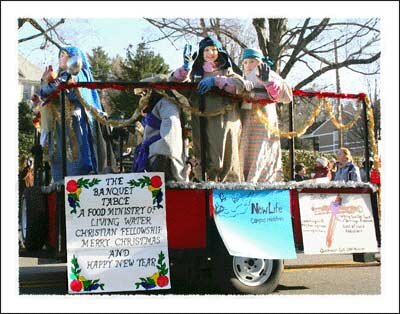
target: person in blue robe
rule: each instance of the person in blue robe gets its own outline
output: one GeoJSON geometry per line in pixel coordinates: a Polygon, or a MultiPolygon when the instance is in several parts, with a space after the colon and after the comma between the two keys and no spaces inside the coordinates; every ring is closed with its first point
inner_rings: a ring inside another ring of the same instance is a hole
{"type": "MultiPolygon", "coordinates": [[[[81,88],[66,89],[66,140],[67,162],[66,176],[70,176],[103,173],[111,171],[115,165],[115,158],[111,146],[111,141],[108,128],[96,121],[91,113],[85,110],[84,106],[79,99],[79,94],[87,104],[95,108],[101,114],[105,114],[96,89],[81,88]]],[[[57,89],[60,83],[65,83],[71,80],[78,82],[92,82],[94,81],[89,64],[85,55],[79,48],[72,46],[69,46],[60,48],[59,55],[59,70],[56,79],[51,79],[56,76],[51,66],[47,68],[43,76],[40,92],[40,96],[44,99],[57,89]],[[81,67],[78,73],[71,74],[67,67],[67,61],[74,57],[80,60],[81,67]]],[[[55,122],[48,138],[49,144],[49,156],[51,167],[51,171],[54,182],[63,180],[62,165],[61,119],[59,114],[53,115],[52,118],[55,122]]],[[[57,107],[58,112],[61,107],[57,107]]]]}

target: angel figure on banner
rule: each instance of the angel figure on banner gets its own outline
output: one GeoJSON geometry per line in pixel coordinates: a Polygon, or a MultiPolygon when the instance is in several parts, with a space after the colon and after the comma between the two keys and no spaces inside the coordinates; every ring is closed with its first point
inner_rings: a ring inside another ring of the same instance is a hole
{"type": "Polygon", "coordinates": [[[329,222],[326,240],[326,244],[328,248],[331,247],[333,240],[333,235],[335,230],[337,219],[337,214],[353,214],[362,209],[358,206],[350,205],[348,206],[342,205],[342,197],[339,195],[337,195],[334,201],[329,204],[331,205],[325,205],[318,207],[311,207],[312,211],[317,215],[331,213],[330,221],[329,222]]]}

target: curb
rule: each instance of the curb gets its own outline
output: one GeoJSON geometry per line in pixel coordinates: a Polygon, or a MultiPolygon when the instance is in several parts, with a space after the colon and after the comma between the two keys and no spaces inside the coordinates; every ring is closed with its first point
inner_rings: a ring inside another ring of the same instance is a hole
{"type": "Polygon", "coordinates": [[[341,262],[333,263],[313,264],[293,265],[284,265],[284,270],[299,269],[303,269],[324,268],[334,268],[355,267],[364,267],[379,266],[382,264],[381,263],[377,261],[375,262],[341,262]]]}

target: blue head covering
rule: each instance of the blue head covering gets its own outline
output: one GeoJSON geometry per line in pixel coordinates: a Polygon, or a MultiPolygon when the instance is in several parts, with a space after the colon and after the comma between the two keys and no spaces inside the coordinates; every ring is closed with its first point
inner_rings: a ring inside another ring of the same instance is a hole
{"type": "Polygon", "coordinates": [[[204,73],[203,66],[204,61],[203,56],[204,49],[209,46],[213,46],[217,48],[218,52],[218,61],[220,69],[226,69],[232,67],[234,71],[241,75],[242,74],[239,68],[234,64],[229,55],[223,47],[220,41],[212,37],[208,36],[200,41],[199,46],[198,53],[195,53],[196,57],[194,57],[195,60],[193,64],[192,76],[197,75],[202,77],[204,73]]]}
{"type": "Polygon", "coordinates": [[[200,41],[199,46],[199,51],[203,52],[205,48],[209,46],[213,46],[217,48],[218,52],[225,53],[226,55],[226,51],[223,48],[222,44],[216,39],[212,37],[206,37],[200,41]]]}
{"type": "MultiPolygon", "coordinates": [[[[62,51],[66,52],[69,57],[78,56],[82,59],[82,68],[80,72],[75,76],[78,83],[79,82],[93,82],[94,80],[93,76],[91,72],[90,65],[87,59],[85,54],[78,48],[73,46],[68,46],[66,47],[62,47],[59,52],[59,58],[62,51]]],[[[79,88],[80,92],[82,96],[86,101],[89,104],[95,107],[100,110],[104,110],[102,107],[97,91],[95,89],[79,88]]]]}
{"type": "Polygon", "coordinates": [[[244,60],[249,58],[253,58],[265,63],[269,66],[271,67],[274,63],[269,57],[264,57],[260,51],[253,49],[249,48],[245,48],[242,54],[242,59],[244,60]]]}

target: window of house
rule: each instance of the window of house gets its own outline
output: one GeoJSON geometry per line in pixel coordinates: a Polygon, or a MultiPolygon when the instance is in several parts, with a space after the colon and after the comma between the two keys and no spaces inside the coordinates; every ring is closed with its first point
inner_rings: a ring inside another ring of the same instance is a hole
{"type": "Polygon", "coordinates": [[[33,94],[34,89],[32,85],[30,84],[24,84],[23,89],[23,100],[29,100],[33,94]]]}
{"type": "Polygon", "coordinates": [[[333,131],[332,134],[333,138],[332,141],[333,145],[332,149],[333,151],[337,151],[339,148],[339,140],[338,131],[333,131]]]}

